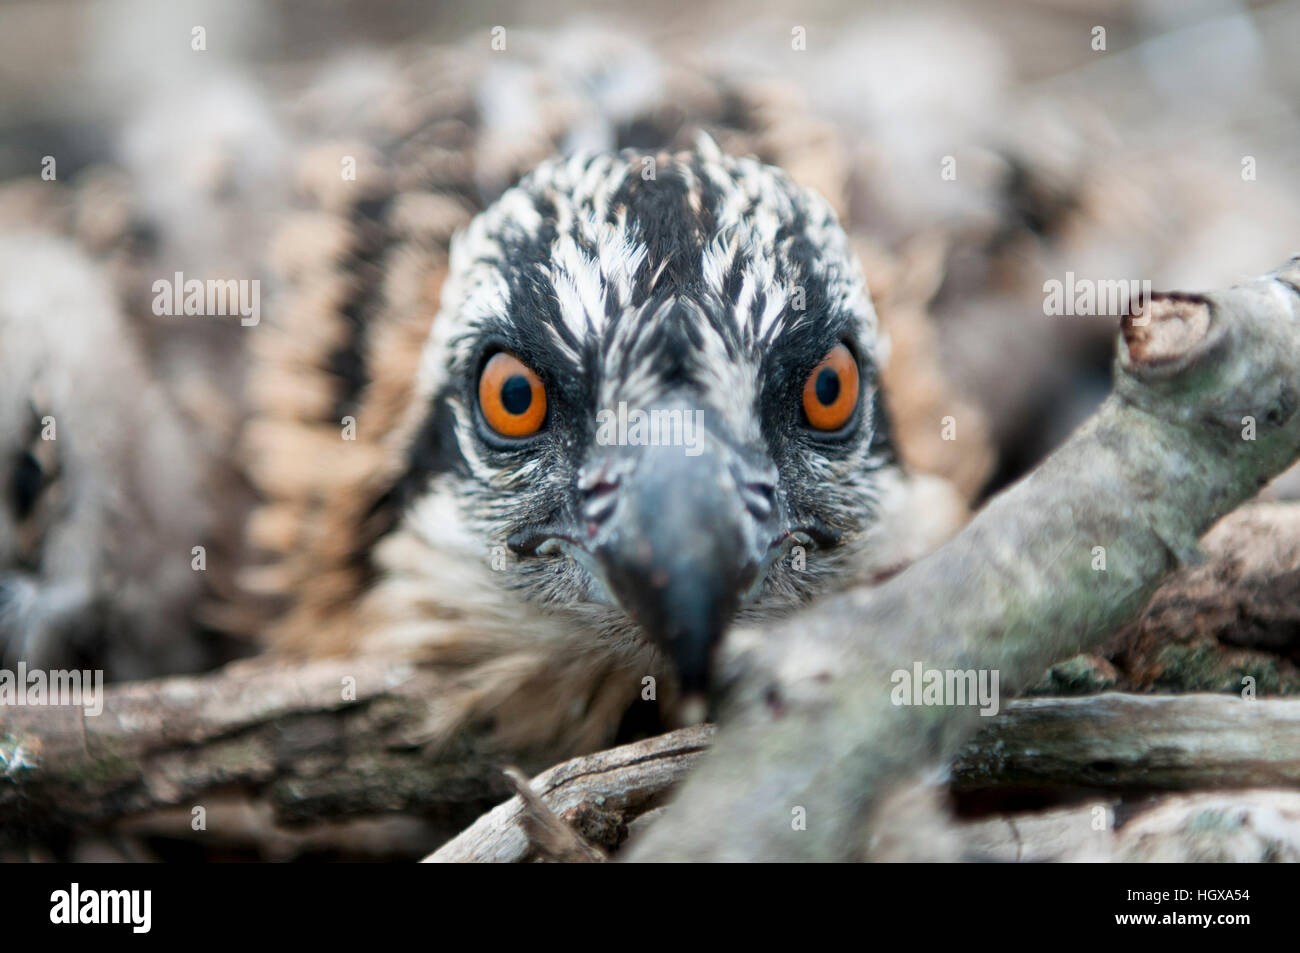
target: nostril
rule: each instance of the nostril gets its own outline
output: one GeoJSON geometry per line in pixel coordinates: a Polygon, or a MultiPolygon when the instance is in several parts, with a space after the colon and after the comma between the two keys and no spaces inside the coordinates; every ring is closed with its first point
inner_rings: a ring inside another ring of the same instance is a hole
{"type": "Polygon", "coordinates": [[[741,500],[753,518],[762,521],[768,520],[777,508],[777,472],[775,467],[767,462],[736,460],[731,465],[731,474],[741,500]]]}
{"type": "Polygon", "coordinates": [[[770,516],[776,506],[776,488],[774,484],[766,481],[748,481],[740,485],[742,497],[747,508],[757,519],[765,519],[770,516]]]}
{"type": "Polygon", "coordinates": [[[613,510],[616,500],[617,482],[603,479],[580,488],[583,496],[583,514],[588,521],[600,521],[608,517],[613,510]]]}

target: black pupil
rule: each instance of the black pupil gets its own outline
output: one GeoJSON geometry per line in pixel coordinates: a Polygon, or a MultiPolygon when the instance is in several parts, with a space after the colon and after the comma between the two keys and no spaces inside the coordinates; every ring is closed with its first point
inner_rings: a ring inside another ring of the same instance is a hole
{"type": "Polygon", "coordinates": [[[834,404],[840,393],[841,386],[839,376],[833,369],[827,367],[820,370],[815,383],[815,393],[818,400],[823,406],[830,406],[834,404]]]}
{"type": "Polygon", "coordinates": [[[502,404],[506,411],[512,415],[520,415],[528,409],[532,401],[532,388],[529,382],[524,376],[516,374],[508,378],[502,385],[500,395],[502,404]]]}

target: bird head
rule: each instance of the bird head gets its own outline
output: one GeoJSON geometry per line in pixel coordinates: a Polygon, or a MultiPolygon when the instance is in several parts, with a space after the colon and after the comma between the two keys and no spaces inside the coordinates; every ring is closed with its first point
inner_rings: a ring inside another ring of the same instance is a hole
{"type": "Polygon", "coordinates": [[[189,623],[202,590],[191,560],[192,547],[207,542],[212,515],[203,491],[196,441],[151,368],[129,323],[118,309],[108,275],[69,242],[36,231],[0,237],[0,509],[0,666],[24,662],[35,668],[86,666],[104,670],[108,679],[135,678],[199,667],[207,658],[189,623]]]}
{"type": "Polygon", "coordinates": [[[799,605],[840,573],[863,547],[883,476],[894,464],[877,383],[881,355],[875,314],[845,234],[826,202],[773,166],[727,156],[706,140],[694,151],[673,155],[580,155],[543,164],[476,218],[453,245],[448,279],[421,363],[421,422],[411,455],[416,500],[407,511],[427,536],[453,538],[510,555],[494,577],[504,594],[568,617],[611,645],[650,645],[667,656],[685,693],[705,692],[716,647],[734,619],[760,617],[799,605]]]}

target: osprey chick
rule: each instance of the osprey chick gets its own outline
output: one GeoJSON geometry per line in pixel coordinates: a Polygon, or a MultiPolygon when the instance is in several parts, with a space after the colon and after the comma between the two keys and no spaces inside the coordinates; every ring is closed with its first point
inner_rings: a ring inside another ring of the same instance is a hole
{"type": "MultiPolygon", "coordinates": [[[[680,721],[680,694],[707,690],[712,657],[729,624],[789,611],[825,588],[869,579],[913,557],[932,540],[906,521],[914,484],[897,465],[878,382],[883,347],[864,281],[835,215],[821,198],[757,159],[729,157],[704,137],[696,150],[673,155],[585,154],[545,162],[473,219],[444,257],[390,248],[391,277],[379,297],[366,367],[371,382],[355,418],[356,442],[318,426],[307,443],[273,420],[253,429],[265,487],[322,480],[324,454],[334,483],[311,494],[334,499],[310,532],[285,504],[267,510],[253,528],[285,554],[279,586],[298,600],[278,629],[280,643],[308,651],[408,649],[447,665],[449,692],[432,703],[441,728],[489,717],[506,744],[558,753],[606,744],[654,675],[665,722],[680,721]],[[393,384],[414,345],[422,352],[407,390],[393,384]],[[419,308],[438,302],[431,328],[419,308]],[[386,415],[400,421],[374,437],[386,415]]],[[[304,265],[301,251],[287,325],[338,304],[345,293],[304,265]]],[[[303,341],[287,329],[281,344],[301,366],[303,341]]],[[[302,376],[281,370],[280,394],[302,389],[302,376]]],[[[333,250],[328,227],[316,222],[318,245],[333,250]]]]}
{"type": "MultiPolygon", "coordinates": [[[[580,157],[546,163],[475,220],[452,253],[450,276],[426,351],[419,387],[422,420],[403,490],[409,503],[393,538],[479,562],[496,545],[515,557],[465,583],[544,607],[592,645],[644,661],[651,646],[667,652],[684,690],[706,689],[712,651],[737,612],[751,617],[794,606],[867,553],[863,546],[893,457],[876,381],[879,358],[875,315],[844,235],[825,203],[772,167],[706,150],[669,159],[649,178],[639,155],[580,157]],[[803,547],[805,559],[786,559],[793,547],[803,547]]],[[[381,550],[379,565],[394,573],[414,568],[405,560],[386,566],[381,550]]],[[[429,577],[428,586],[446,589],[445,579],[429,577]]]]}
{"type": "Polygon", "coordinates": [[[110,680],[199,668],[209,660],[204,641],[192,633],[193,610],[202,595],[201,575],[193,566],[194,546],[208,543],[211,515],[194,440],[152,370],[103,270],[69,241],[36,231],[0,237],[0,462],[4,467],[5,492],[0,500],[0,668],[22,661],[36,668],[102,668],[110,680]]]}

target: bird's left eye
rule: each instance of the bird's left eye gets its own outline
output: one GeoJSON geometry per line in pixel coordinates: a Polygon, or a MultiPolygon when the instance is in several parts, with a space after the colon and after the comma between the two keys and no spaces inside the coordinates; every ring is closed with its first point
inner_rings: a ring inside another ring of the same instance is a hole
{"type": "Polygon", "coordinates": [[[805,382],[802,398],[803,407],[808,423],[818,431],[838,431],[851,419],[859,398],[859,374],[856,360],[846,345],[840,344],[835,346],[811,372],[805,382]]]}
{"type": "Polygon", "coordinates": [[[498,352],[489,359],[481,372],[478,391],[479,401],[484,420],[499,435],[516,438],[531,436],[541,429],[546,417],[547,401],[545,389],[537,374],[508,352],[498,352]]]}

